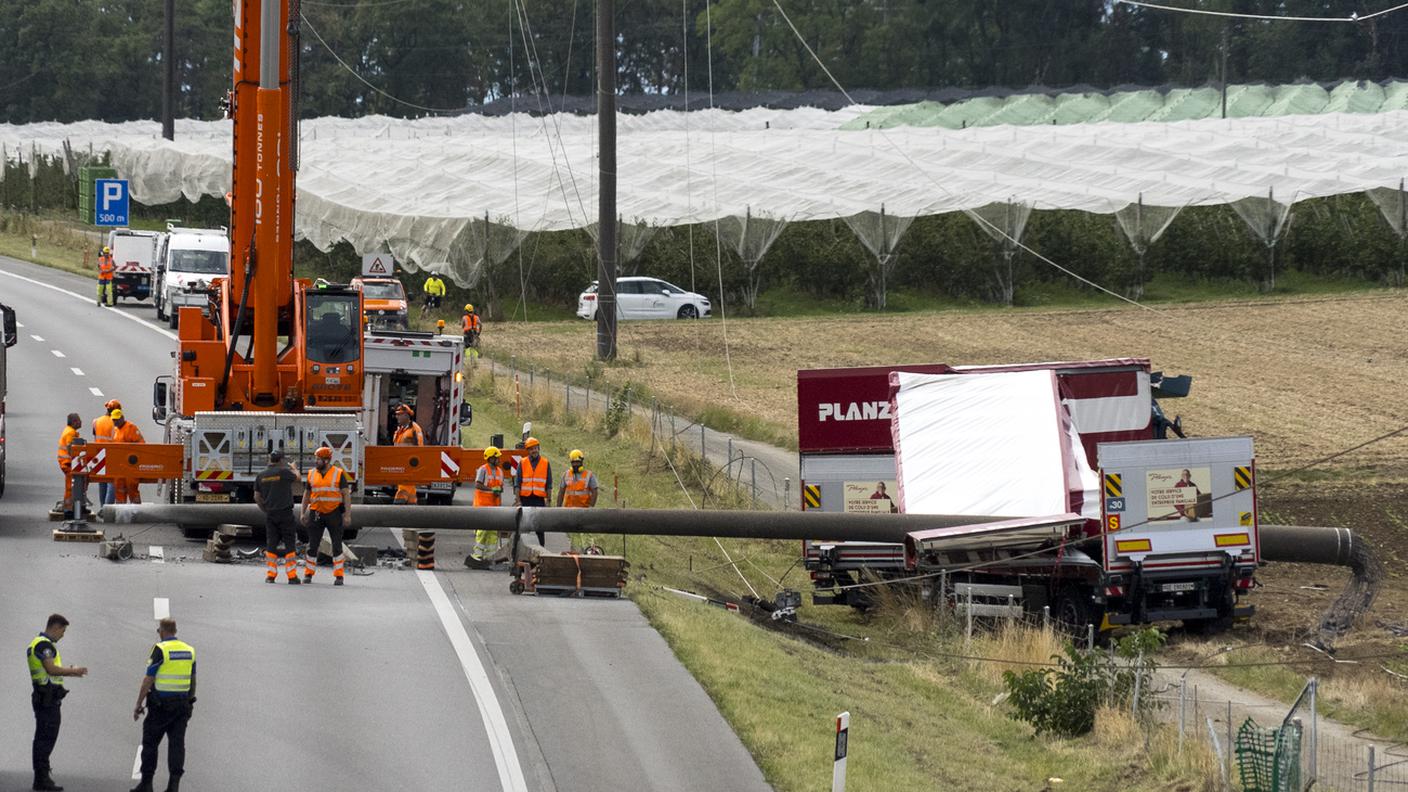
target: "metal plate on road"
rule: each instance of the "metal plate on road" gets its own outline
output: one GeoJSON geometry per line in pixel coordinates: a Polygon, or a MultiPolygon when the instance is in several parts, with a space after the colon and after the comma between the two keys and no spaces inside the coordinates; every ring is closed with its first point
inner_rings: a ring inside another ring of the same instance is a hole
{"type": "Polygon", "coordinates": [[[230,493],[197,493],[195,499],[197,503],[229,503],[231,499],[230,493]]]}
{"type": "Polygon", "coordinates": [[[1192,591],[1196,589],[1196,582],[1178,582],[1176,583],[1170,583],[1162,584],[1160,588],[1161,592],[1175,592],[1192,591]]]}

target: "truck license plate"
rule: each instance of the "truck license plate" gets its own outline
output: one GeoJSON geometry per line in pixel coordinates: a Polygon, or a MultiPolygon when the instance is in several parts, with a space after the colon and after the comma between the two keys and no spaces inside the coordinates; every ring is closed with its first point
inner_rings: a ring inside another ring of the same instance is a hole
{"type": "Polygon", "coordinates": [[[341,385],[341,377],[325,377],[325,383],[331,385],[341,385]]]}
{"type": "Polygon", "coordinates": [[[230,502],[231,497],[229,493],[197,493],[195,499],[197,503],[226,503],[230,502]]]}
{"type": "Polygon", "coordinates": [[[1161,592],[1177,592],[1192,591],[1196,589],[1196,582],[1179,582],[1177,583],[1167,583],[1161,585],[1161,592]]]}

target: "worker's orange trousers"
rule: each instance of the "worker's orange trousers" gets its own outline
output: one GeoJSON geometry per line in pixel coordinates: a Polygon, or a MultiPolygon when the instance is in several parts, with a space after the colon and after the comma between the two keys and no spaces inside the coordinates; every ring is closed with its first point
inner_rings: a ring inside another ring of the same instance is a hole
{"type": "Polygon", "coordinates": [[[142,503],[139,488],[140,481],[136,479],[114,479],[113,484],[115,493],[114,502],[118,504],[123,504],[127,503],[138,504],[142,503]]]}
{"type": "Polygon", "coordinates": [[[415,485],[402,484],[398,486],[394,498],[394,503],[399,504],[417,504],[417,493],[415,485]]]}

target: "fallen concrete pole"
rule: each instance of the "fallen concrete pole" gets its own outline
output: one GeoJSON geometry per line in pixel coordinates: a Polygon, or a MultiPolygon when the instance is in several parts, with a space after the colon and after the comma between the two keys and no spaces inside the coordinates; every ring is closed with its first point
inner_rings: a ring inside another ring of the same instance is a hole
{"type": "Polygon", "coordinates": [[[1344,590],[1321,618],[1318,630],[1320,643],[1327,645],[1333,640],[1346,634],[1373,603],[1383,576],[1383,568],[1372,547],[1362,536],[1356,536],[1350,529],[1330,527],[1266,525],[1260,525],[1261,554],[1263,561],[1322,564],[1348,567],[1353,575],[1344,590]]]}
{"type": "MultiPolygon", "coordinates": [[[[356,528],[389,527],[431,531],[484,530],[528,533],[537,531],[550,532],[800,540],[817,538],[902,544],[911,532],[1005,519],[936,515],[881,515],[808,512],[763,512],[711,510],[646,510],[378,505],[355,505],[351,510],[351,525],[356,528]]],[[[129,504],[105,506],[101,515],[106,522],[212,525],[223,523],[262,525],[265,517],[253,504],[129,504]]]]}

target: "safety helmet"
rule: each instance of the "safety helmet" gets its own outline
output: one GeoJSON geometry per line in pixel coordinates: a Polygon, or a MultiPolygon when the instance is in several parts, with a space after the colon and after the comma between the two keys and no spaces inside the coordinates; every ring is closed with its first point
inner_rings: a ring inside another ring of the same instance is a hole
{"type": "Polygon", "coordinates": [[[112,249],[108,246],[104,246],[102,250],[103,254],[110,254],[112,249]]]}
{"type": "Polygon", "coordinates": [[[110,399],[104,404],[104,408],[109,414],[115,410],[120,410],[122,406],[120,402],[116,399],[110,399]]]}
{"type": "Polygon", "coordinates": [[[110,413],[110,418],[115,421],[124,419],[123,412],[120,408],[118,409],[113,409],[110,413]]]}
{"type": "Polygon", "coordinates": [[[329,460],[333,457],[333,452],[331,448],[327,446],[320,446],[315,452],[315,457],[329,460]]]}
{"type": "Polygon", "coordinates": [[[569,452],[569,461],[580,461],[584,460],[584,455],[582,451],[578,449],[574,449],[569,452]]]}
{"type": "Polygon", "coordinates": [[[530,449],[535,448],[540,446],[540,443],[537,438],[529,437],[524,443],[524,449],[530,449]]]}
{"type": "Polygon", "coordinates": [[[464,312],[471,313],[475,311],[473,304],[466,304],[464,307],[464,312]]]}
{"type": "Polygon", "coordinates": [[[486,459],[494,459],[500,457],[501,454],[500,449],[495,446],[489,445],[484,450],[484,455],[486,459]]]}

